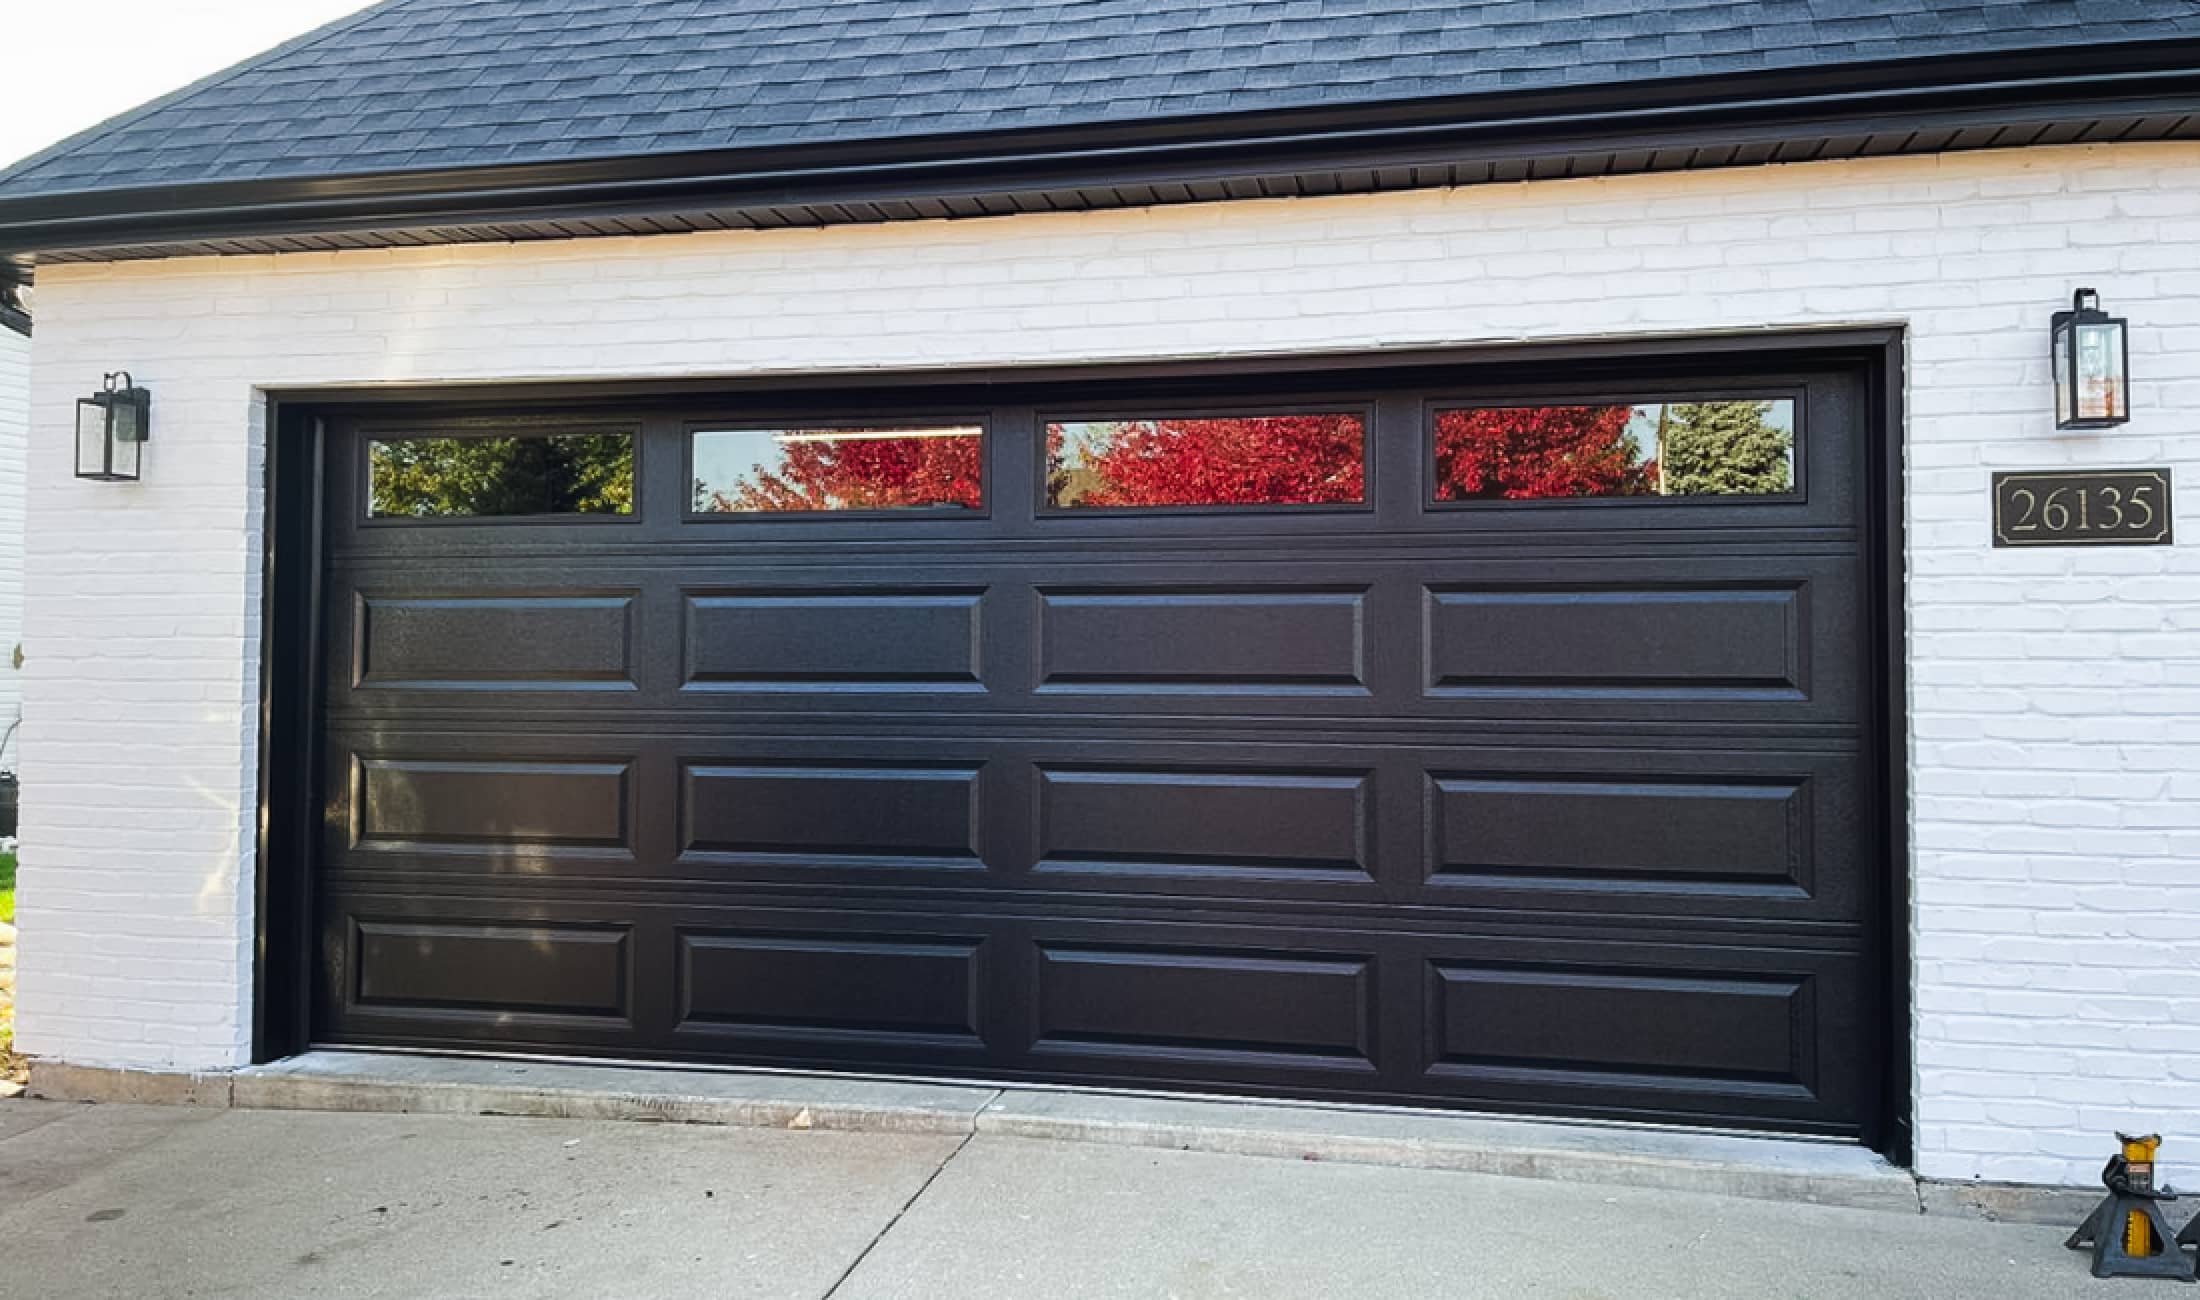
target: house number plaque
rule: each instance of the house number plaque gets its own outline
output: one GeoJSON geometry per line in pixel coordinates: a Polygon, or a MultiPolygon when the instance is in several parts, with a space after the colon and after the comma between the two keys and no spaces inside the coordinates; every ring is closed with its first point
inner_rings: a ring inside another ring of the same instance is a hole
{"type": "Polygon", "coordinates": [[[2115,545],[2166,545],[2172,543],[2171,488],[2170,470],[2158,469],[1995,473],[1992,478],[1994,547],[2115,545]]]}

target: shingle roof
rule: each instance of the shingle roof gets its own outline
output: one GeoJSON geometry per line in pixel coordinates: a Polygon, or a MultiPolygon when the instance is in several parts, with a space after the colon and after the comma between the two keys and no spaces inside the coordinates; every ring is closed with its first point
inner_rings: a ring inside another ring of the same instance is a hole
{"type": "Polygon", "coordinates": [[[1939,55],[1988,54],[2088,43],[2200,37],[2199,0],[1426,0],[391,0],[45,151],[0,174],[0,195],[9,198],[139,187],[891,139],[1590,86],[1939,55]]]}

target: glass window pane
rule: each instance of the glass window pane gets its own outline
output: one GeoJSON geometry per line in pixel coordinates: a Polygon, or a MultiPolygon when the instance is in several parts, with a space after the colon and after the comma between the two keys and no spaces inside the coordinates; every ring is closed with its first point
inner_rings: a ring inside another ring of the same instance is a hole
{"type": "Polygon", "coordinates": [[[1364,501],[1364,420],[1354,414],[1290,414],[1261,416],[1074,421],[1047,424],[1047,503],[1054,507],[1119,507],[1356,504],[1364,501]]]}
{"type": "Polygon", "coordinates": [[[973,424],[932,427],[843,427],[703,431],[692,434],[692,509],[698,513],[809,512],[923,509],[977,510],[982,506],[984,428],[973,424]]]}
{"type": "Polygon", "coordinates": [[[1795,403],[1781,399],[1580,406],[1460,408],[1437,411],[1434,423],[1435,500],[1440,501],[1606,497],[1780,496],[1795,491],[1795,403]]]}
{"type": "Polygon", "coordinates": [[[635,437],[630,434],[558,434],[546,435],[474,437],[412,437],[369,441],[369,514],[374,517],[441,518],[586,514],[631,515],[635,505],[635,437]]]}

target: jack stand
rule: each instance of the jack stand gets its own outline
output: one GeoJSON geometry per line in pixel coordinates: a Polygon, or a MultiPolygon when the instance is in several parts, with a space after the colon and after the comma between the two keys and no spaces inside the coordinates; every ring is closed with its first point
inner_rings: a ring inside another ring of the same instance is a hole
{"type": "Polygon", "coordinates": [[[2177,1198],[2172,1190],[2154,1188],[2154,1155],[2160,1144],[2159,1136],[2135,1137],[2117,1134],[2123,1149],[2103,1168],[2103,1182],[2110,1193],[2066,1242],[2068,1249],[2093,1250],[2092,1273],[2095,1278],[2150,1277],[2195,1282],[2195,1263],[2183,1247],[2200,1237],[2200,1217],[2180,1234],[2171,1231],[2160,1207],[2177,1198]]]}

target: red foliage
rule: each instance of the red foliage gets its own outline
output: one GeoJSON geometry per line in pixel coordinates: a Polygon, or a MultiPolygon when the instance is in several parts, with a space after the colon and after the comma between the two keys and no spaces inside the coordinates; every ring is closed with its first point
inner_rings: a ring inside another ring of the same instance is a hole
{"type": "MultiPolygon", "coordinates": [[[[1122,507],[1221,504],[1325,504],[1358,502],[1364,498],[1364,424],[1354,415],[1291,416],[1137,421],[1111,425],[1111,436],[1091,452],[1077,491],[1060,504],[1122,507]]],[[[1050,429],[1050,460],[1058,460],[1062,438],[1058,428],[1050,429]]]]}
{"type": "Polygon", "coordinates": [[[1487,499],[1523,499],[1633,494],[1653,490],[1655,470],[1635,464],[1636,450],[1624,433],[1632,410],[1627,406],[1554,406],[1447,410],[1437,414],[1435,434],[1436,498],[1440,500],[1487,499]]]}
{"type": "Polygon", "coordinates": [[[817,439],[780,443],[781,462],[776,469],[760,469],[730,490],[713,493],[715,507],[731,511],[785,511],[862,510],[941,506],[979,507],[982,501],[982,437],[975,436],[817,439]]]}

